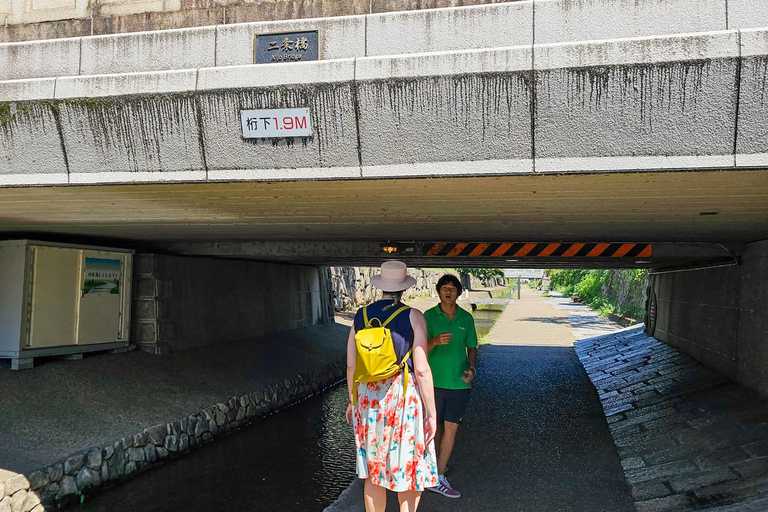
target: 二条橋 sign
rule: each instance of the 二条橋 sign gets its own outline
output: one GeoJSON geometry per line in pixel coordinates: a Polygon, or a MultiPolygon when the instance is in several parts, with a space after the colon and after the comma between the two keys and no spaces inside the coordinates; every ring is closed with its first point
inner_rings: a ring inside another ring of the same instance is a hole
{"type": "Polygon", "coordinates": [[[318,31],[310,31],[274,34],[262,34],[255,36],[254,45],[254,64],[290,62],[318,60],[319,48],[318,31]]]}
{"type": "Polygon", "coordinates": [[[312,129],[309,108],[295,108],[287,109],[241,110],[241,117],[243,137],[247,139],[256,138],[308,137],[312,135],[312,129]]]}

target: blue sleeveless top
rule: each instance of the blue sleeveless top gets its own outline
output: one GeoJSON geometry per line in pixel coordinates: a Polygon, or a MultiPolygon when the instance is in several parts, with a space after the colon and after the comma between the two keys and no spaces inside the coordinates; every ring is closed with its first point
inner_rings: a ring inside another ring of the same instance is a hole
{"type": "MultiPolygon", "coordinates": [[[[398,314],[386,327],[390,330],[395,351],[399,363],[413,345],[414,339],[414,334],[409,317],[410,313],[410,308],[398,314]]],[[[396,310],[405,305],[399,302],[395,303],[392,299],[383,299],[375,302],[367,306],[367,314],[369,321],[374,318],[378,318],[382,323],[388,319],[396,310]]],[[[364,328],[363,309],[359,308],[354,319],[354,328],[356,332],[364,328]]],[[[413,362],[411,353],[407,361],[407,365],[411,374],[413,371],[413,362]]],[[[374,322],[375,327],[379,324],[374,322]]]]}

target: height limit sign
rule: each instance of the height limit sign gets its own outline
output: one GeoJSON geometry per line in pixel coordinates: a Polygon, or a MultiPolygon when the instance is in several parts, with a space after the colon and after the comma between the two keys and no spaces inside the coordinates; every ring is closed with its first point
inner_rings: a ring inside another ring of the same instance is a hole
{"type": "Polygon", "coordinates": [[[312,129],[309,108],[295,108],[288,109],[242,110],[241,117],[243,137],[247,139],[262,138],[308,137],[312,135],[312,129]]]}

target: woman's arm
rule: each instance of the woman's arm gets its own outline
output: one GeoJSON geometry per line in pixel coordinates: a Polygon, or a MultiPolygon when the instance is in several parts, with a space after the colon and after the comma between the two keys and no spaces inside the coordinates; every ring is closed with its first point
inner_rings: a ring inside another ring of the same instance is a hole
{"type": "Polygon", "coordinates": [[[413,356],[414,370],[416,379],[417,379],[425,413],[424,423],[426,443],[428,444],[434,439],[437,427],[435,402],[432,375],[427,356],[428,351],[427,342],[427,332],[426,323],[423,314],[419,311],[415,309],[411,309],[410,314],[410,318],[414,333],[413,356]]]}
{"type": "Polygon", "coordinates": [[[346,374],[349,400],[346,412],[346,419],[348,423],[352,423],[352,401],[354,382],[354,377],[356,366],[356,360],[355,331],[354,326],[352,326],[348,335],[347,350],[347,367],[346,374]]]}

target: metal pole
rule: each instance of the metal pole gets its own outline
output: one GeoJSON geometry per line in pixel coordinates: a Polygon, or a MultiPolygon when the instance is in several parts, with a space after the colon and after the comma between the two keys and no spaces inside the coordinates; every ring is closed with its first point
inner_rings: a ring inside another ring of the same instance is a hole
{"type": "Polygon", "coordinates": [[[521,296],[521,280],[518,276],[517,281],[517,299],[520,300],[521,296]]]}

